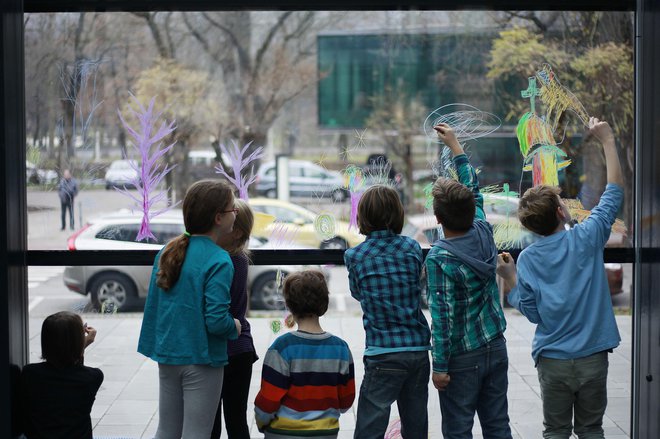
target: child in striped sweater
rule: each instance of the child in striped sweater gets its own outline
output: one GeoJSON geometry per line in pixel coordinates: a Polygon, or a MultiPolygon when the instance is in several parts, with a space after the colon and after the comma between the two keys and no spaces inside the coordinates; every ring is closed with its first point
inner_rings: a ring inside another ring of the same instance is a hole
{"type": "Polygon", "coordinates": [[[329,291],[323,274],[315,269],[290,274],[284,282],[284,296],[286,304],[298,326],[297,331],[285,334],[277,338],[266,353],[262,373],[261,388],[255,400],[255,418],[260,431],[265,434],[265,439],[312,437],[319,439],[336,439],[339,431],[339,415],[351,408],[355,395],[354,366],[350,349],[345,341],[323,330],[318,319],[327,311],[329,300],[329,291]]]}

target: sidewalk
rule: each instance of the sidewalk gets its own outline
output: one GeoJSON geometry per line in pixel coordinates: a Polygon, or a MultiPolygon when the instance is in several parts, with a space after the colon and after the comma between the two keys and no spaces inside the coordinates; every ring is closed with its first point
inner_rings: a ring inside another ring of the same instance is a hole
{"type": "MultiPolygon", "coordinates": [[[[82,317],[99,330],[96,342],[87,349],[85,364],[103,369],[105,379],[96,399],[92,414],[95,438],[153,438],[158,422],[158,386],[157,365],[136,352],[142,314],[102,315],[88,314],[82,317]]],[[[510,364],[509,373],[509,411],[513,436],[517,439],[538,439],[541,435],[542,424],[541,403],[537,375],[530,355],[533,326],[517,312],[506,309],[508,328],[506,332],[510,364]]],[[[616,316],[623,342],[610,357],[608,388],[609,402],[604,423],[605,435],[608,439],[628,438],[630,434],[631,362],[631,316],[616,316]]],[[[361,359],[364,346],[364,333],[360,317],[335,314],[322,317],[321,323],[324,329],[343,338],[350,346],[355,360],[356,386],[358,390],[364,371],[361,359]]],[[[252,317],[250,321],[257,351],[261,358],[276,335],[270,329],[271,318],[252,317]]],[[[437,392],[429,382],[429,439],[440,438],[440,412],[437,392]]],[[[248,418],[251,423],[251,437],[261,438],[253,419],[252,403],[259,387],[262,360],[254,365],[249,401],[248,418]]],[[[39,361],[41,319],[30,319],[30,362],[39,361]]],[[[357,400],[352,409],[340,418],[341,429],[339,438],[353,438],[357,400]]],[[[481,438],[477,419],[474,430],[475,438],[481,438]]],[[[391,417],[396,420],[398,413],[394,408],[391,417]]]]}

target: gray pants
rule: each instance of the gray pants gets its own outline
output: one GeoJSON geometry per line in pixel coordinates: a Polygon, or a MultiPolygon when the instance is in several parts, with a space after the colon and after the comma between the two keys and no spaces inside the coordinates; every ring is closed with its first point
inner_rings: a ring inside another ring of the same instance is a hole
{"type": "Polygon", "coordinates": [[[607,388],[608,356],[607,352],[600,352],[587,357],[569,360],[563,360],[540,357],[537,367],[543,405],[544,427],[543,438],[555,438],[568,439],[573,429],[573,416],[574,418],[574,430],[580,439],[593,438],[604,438],[604,432],[602,426],[603,417],[607,404],[607,388]]]}
{"type": "Polygon", "coordinates": [[[219,402],[223,379],[224,368],[204,365],[192,365],[176,366],[159,364],[159,423],[155,439],[209,439],[213,427],[215,412],[219,402]]]}

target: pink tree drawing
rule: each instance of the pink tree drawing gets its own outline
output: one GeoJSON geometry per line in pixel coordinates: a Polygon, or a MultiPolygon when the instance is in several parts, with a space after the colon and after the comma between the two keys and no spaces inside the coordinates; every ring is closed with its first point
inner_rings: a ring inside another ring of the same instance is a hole
{"type": "Polygon", "coordinates": [[[239,192],[239,198],[248,201],[248,187],[256,180],[256,176],[254,172],[254,167],[251,167],[249,174],[242,174],[243,170],[252,162],[259,159],[263,156],[263,147],[257,147],[249,156],[244,157],[252,142],[247,143],[242,149],[238,146],[237,142],[232,140],[233,148],[228,148],[223,144],[220,145],[221,152],[228,157],[233,173],[233,177],[227,173],[222,164],[215,166],[216,173],[220,174],[233,184],[239,192]]]}
{"type": "Polygon", "coordinates": [[[175,142],[163,147],[162,140],[176,129],[174,120],[168,124],[164,121],[156,128],[158,122],[163,112],[154,113],[155,96],[153,97],[146,109],[135,96],[131,94],[133,100],[139,109],[135,110],[129,103],[129,111],[135,118],[140,126],[137,130],[131,127],[118,109],[119,117],[124,127],[134,140],[133,147],[140,161],[130,160],[130,164],[137,172],[137,176],[132,183],[137,189],[136,196],[125,188],[114,188],[134,201],[137,207],[141,208],[143,215],[142,222],[136,240],[156,239],[150,228],[150,220],[155,217],[169,210],[177,204],[154,211],[150,210],[156,205],[167,199],[167,189],[157,189],[164,178],[176,165],[170,166],[158,162],[174,146],[175,142]]]}

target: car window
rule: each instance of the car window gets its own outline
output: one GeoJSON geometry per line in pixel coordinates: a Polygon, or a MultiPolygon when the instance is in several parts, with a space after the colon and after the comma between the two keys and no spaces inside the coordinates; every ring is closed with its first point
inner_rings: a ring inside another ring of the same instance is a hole
{"type": "Polygon", "coordinates": [[[275,177],[275,169],[274,167],[270,167],[265,171],[264,175],[270,177],[275,177]]]}
{"type": "Polygon", "coordinates": [[[328,174],[320,170],[312,168],[306,168],[302,171],[304,172],[304,176],[308,178],[323,179],[328,178],[328,174]]]}
{"type": "Polygon", "coordinates": [[[309,220],[296,212],[282,207],[276,206],[263,206],[263,209],[257,208],[254,210],[262,211],[277,218],[278,221],[291,223],[297,220],[305,220],[305,221],[309,220]]]}
{"type": "Polygon", "coordinates": [[[172,239],[182,234],[184,230],[183,224],[153,224],[153,222],[150,226],[152,232],[156,238],[156,243],[165,245],[172,239]]]}
{"type": "Polygon", "coordinates": [[[301,166],[297,166],[293,165],[295,166],[290,166],[289,173],[290,171],[290,177],[303,177],[304,175],[303,169],[301,166]]]}
{"type": "Polygon", "coordinates": [[[94,238],[118,241],[135,241],[139,230],[140,224],[119,224],[117,225],[109,225],[102,228],[95,236],[94,238]]]}

